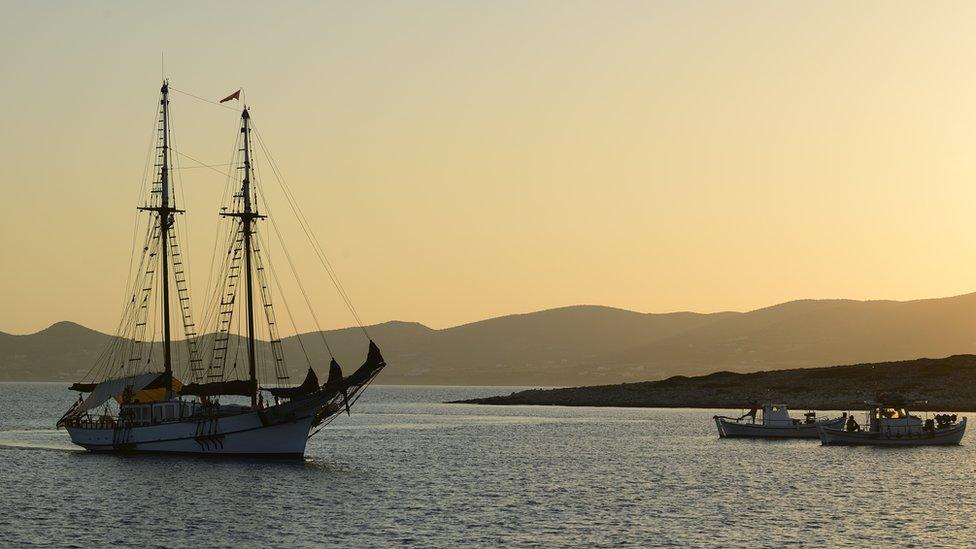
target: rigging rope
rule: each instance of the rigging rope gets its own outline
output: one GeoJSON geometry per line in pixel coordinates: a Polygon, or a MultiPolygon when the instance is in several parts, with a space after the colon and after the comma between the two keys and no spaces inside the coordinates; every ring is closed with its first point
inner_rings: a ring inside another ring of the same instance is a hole
{"type": "MultiPolygon", "coordinates": [[[[268,218],[279,242],[281,246],[292,273],[301,292],[311,315],[317,330],[331,358],[335,358],[333,352],[322,329],[307,292],[302,283],[295,266],[276,221],[266,201],[263,203],[268,212],[268,218]]],[[[256,186],[261,187],[260,180],[256,180],[256,186]]],[[[261,190],[263,196],[263,187],[261,190]]]]}
{"type": "Polygon", "coordinates": [[[175,168],[178,169],[186,169],[207,168],[226,177],[232,177],[229,173],[216,169],[217,166],[229,166],[234,165],[233,163],[219,164],[208,164],[174,148],[172,150],[178,155],[186,158],[198,164],[198,166],[193,166],[182,168],[175,168]]]}
{"type": "MultiPolygon", "coordinates": [[[[199,362],[197,334],[199,333],[193,321],[192,299],[189,284],[192,275],[188,258],[190,257],[189,218],[185,216],[180,223],[172,222],[172,240],[167,230],[167,244],[173,253],[172,277],[176,287],[177,298],[186,349],[186,377],[198,381],[202,369],[197,368],[199,362]],[[181,282],[179,276],[183,274],[181,282]],[[181,258],[177,262],[176,257],[181,258]]],[[[175,192],[176,190],[183,204],[187,203],[185,196],[185,186],[179,161],[180,154],[171,155],[173,167],[177,171],[176,177],[171,179],[175,192]]],[[[175,127],[172,110],[170,108],[169,127],[169,151],[175,152],[175,127]]],[[[178,205],[174,199],[174,208],[178,205]]]]}
{"type": "MultiPolygon", "coordinates": [[[[311,225],[284,179],[273,156],[251,119],[251,126],[261,148],[268,160],[277,181],[282,190],[291,209],[298,219],[299,223],[319,261],[329,276],[333,284],[358,326],[363,332],[367,339],[371,339],[362,319],[337,274],[323,247],[311,229],[311,225]]],[[[232,111],[240,114],[240,109],[190,93],[186,91],[170,86],[169,89],[200,101],[232,111]]],[[[200,161],[190,158],[203,167],[208,165],[200,161]]],[[[223,174],[214,167],[209,168],[223,174]]],[[[321,332],[321,328],[317,326],[321,332]]]]}
{"type": "MultiPolygon", "coordinates": [[[[270,256],[270,247],[263,237],[263,233],[258,235],[268,259],[268,266],[271,272],[271,278],[274,280],[283,304],[292,326],[292,328],[295,332],[297,340],[308,365],[311,369],[312,364],[304,343],[302,340],[289,305],[281,286],[280,280],[277,275],[274,268],[274,264],[270,256]]],[[[324,337],[322,338],[332,359],[332,351],[324,337]]]]}
{"type": "Polygon", "coordinates": [[[241,110],[231,106],[204,98],[182,90],[175,88],[170,85],[169,90],[178,92],[179,93],[216,106],[233,111],[239,114],[241,113],[241,110]]]}
{"type": "MultiPolygon", "coordinates": [[[[213,293],[209,299],[205,302],[206,307],[203,326],[209,326],[209,316],[213,311],[216,306],[222,286],[219,288],[213,286],[215,270],[217,266],[217,252],[220,242],[220,238],[222,234],[226,235],[224,249],[228,249],[231,245],[235,231],[231,220],[222,216],[218,216],[218,228],[215,234],[214,243],[206,287],[211,288],[213,293]]],[[[224,189],[220,204],[226,203],[232,176],[225,174],[226,176],[224,189]]],[[[223,261],[221,265],[220,277],[226,270],[226,265],[228,255],[224,254],[223,261]]]]}
{"type": "MultiPolygon", "coordinates": [[[[112,375],[112,365],[120,353],[124,356],[126,321],[134,304],[135,285],[141,272],[146,253],[145,246],[140,255],[140,265],[137,269],[133,270],[134,261],[137,253],[136,248],[137,237],[139,233],[141,214],[137,211],[134,216],[129,262],[123,300],[119,322],[114,332],[115,336],[103,348],[81,381],[88,381],[103,380],[112,375]]],[[[140,185],[136,203],[140,202],[144,197],[145,189],[149,179],[151,158],[156,146],[158,138],[160,109],[158,101],[153,110],[150,138],[148,143],[140,185]]],[[[147,234],[152,226],[151,221],[147,226],[147,234]]],[[[125,366],[124,359],[120,366],[125,366]]]]}
{"type": "MultiPolygon", "coordinates": [[[[183,170],[203,168],[212,168],[232,165],[228,163],[222,164],[203,164],[201,161],[200,165],[194,166],[187,166],[175,168],[171,168],[171,171],[176,170],[183,170]]],[[[178,154],[187,158],[194,161],[199,162],[188,155],[181,153],[178,154]]],[[[222,174],[225,173],[218,170],[214,170],[222,174]]]]}
{"type": "MultiPolygon", "coordinates": [[[[240,258],[234,254],[236,241],[240,232],[239,220],[218,215],[218,225],[214,240],[206,287],[210,292],[204,303],[204,313],[201,323],[201,331],[211,333],[203,345],[209,352],[209,360],[205,375],[208,381],[217,378],[226,380],[226,364],[232,351],[231,347],[230,334],[233,324],[233,311],[236,300],[236,283],[233,287],[235,294],[229,297],[225,294],[229,288],[227,277],[240,258]],[[226,252],[218,256],[218,248],[226,252]],[[224,301],[230,301],[225,306],[224,301]],[[220,344],[223,348],[217,349],[220,344]]],[[[219,204],[227,204],[232,194],[233,177],[228,173],[212,170],[225,175],[224,189],[219,204]]],[[[239,154],[240,133],[233,144],[231,165],[235,164],[239,154]]],[[[195,161],[191,156],[183,155],[195,161]]]]}
{"type": "Polygon", "coordinates": [[[297,202],[279,170],[273,156],[263,140],[260,133],[254,125],[252,120],[252,126],[258,142],[265,155],[268,159],[274,175],[299,223],[320,262],[329,276],[334,286],[350,312],[367,339],[371,339],[363,322],[337,275],[322,246],[311,230],[311,226],[297,202]]]}
{"type": "MultiPolygon", "coordinates": [[[[235,333],[233,349],[228,348],[221,361],[214,361],[214,352],[211,352],[211,361],[207,369],[207,373],[220,362],[219,368],[224,374],[227,359],[232,361],[232,373],[237,374],[237,360],[242,350],[241,324],[243,320],[240,315],[230,314],[225,330],[221,336],[220,324],[222,315],[216,314],[221,307],[216,306],[229,298],[231,311],[235,306],[238,284],[212,284],[215,273],[223,279],[233,275],[234,265],[241,261],[240,254],[235,252],[236,242],[240,229],[234,222],[229,220],[228,229],[224,231],[228,252],[221,261],[216,258],[222,231],[218,230],[215,236],[213,253],[208,274],[208,287],[213,288],[213,292],[206,301],[207,305],[197,333],[206,333],[211,323],[215,321],[212,337],[216,343],[222,337],[227,339],[226,347],[231,347],[230,341],[231,331],[235,333]],[[230,289],[232,296],[223,295],[230,289]]],[[[259,132],[255,128],[254,133],[264,154],[268,158],[273,174],[291,209],[318,259],[355,321],[366,337],[370,337],[368,332],[346,289],[342,284],[334,267],[325,252],[324,248],[313,232],[308,218],[302,210],[297,199],[287,184],[274,158],[259,132]]],[[[154,325],[148,342],[140,335],[140,312],[145,310],[147,316],[155,316],[161,307],[158,292],[154,300],[148,302],[149,292],[144,297],[142,302],[136,301],[137,291],[132,291],[126,307],[130,311],[129,315],[128,329],[124,319],[120,323],[119,332],[131,332],[132,338],[127,338],[133,354],[136,354],[136,347],[145,350],[148,343],[148,354],[145,365],[151,364],[153,351],[159,326],[154,325]]],[[[185,203],[185,197],[181,170],[205,168],[225,176],[226,180],[222,203],[227,203],[227,196],[234,193],[232,183],[235,179],[233,175],[217,168],[239,164],[239,136],[235,145],[234,161],[227,164],[207,164],[171,146],[169,150],[175,155],[172,170],[177,172],[175,179],[180,183],[178,191],[180,199],[185,203]],[[179,156],[185,158],[198,165],[192,166],[181,166],[178,160],[179,156]]],[[[160,244],[169,247],[170,235],[165,228],[154,227],[150,222],[147,232],[147,241],[140,262],[140,269],[132,272],[131,265],[134,261],[134,252],[130,258],[130,278],[133,272],[140,272],[144,281],[150,281],[154,271],[151,265],[143,271],[147,259],[151,261],[160,250],[160,244]]],[[[272,226],[284,253],[321,338],[330,356],[334,359],[334,354],[322,329],[308,294],[298,275],[296,267],[275,219],[271,217],[272,226]]],[[[270,261],[270,252],[268,256],[271,274],[280,293],[296,337],[310,367],[311,361],[288,304],[273,265],[270,261]]],[[[198,100],[239,114],[242,110],[169,86],[170,90],[198,100]]],[[[187,228],[176,227],[173,235],[174,245],[187,242],[187,228]]],[[[153,150],[152,147],[147,155],[147,161],[144,171],[142,193],[148,180],[148,158],[153,150]]],[[[255,165],[255,187],[263,194],[255,165]]],[[[271,292],[266,282],[260,282],[264,291],[271,292]]],[[[275,349],[262,349],[264,356],[269,351],[274,355],[275,349]]],[[[260,245],[264,247],[267,243],[258,234],[260,245]]],[[[269,330],[269,339],[274,340],[276,336],[269,330]]],[[[154,129],[158,141],[159,127],[154,129]]],[[[270,208],[265,200],[265,206],[270,215],[270,208]]],[[[184,317],[184,332],[188,330],[184,317]]],[[[133,236],[133,248],[135,241],[136,229],[133,236]]],[[[188,278],[189,274],[188,267],[185,271],[188,278]]],[[[184,312],[181,301],[181,315],[184,312]]],[[[146,322],[141,327],[144,331],[146,322]]],[[[141,358],[145,353],[139,352],[141,358]]],[[[133,286],[139,282],[134,280],[133,286]]],[[[123,361],[122,368],[127,365],[123,361]]],[[[255,364],[256,369],[261,365],[255,364]]],[[[153,116],[158,114],[158,109],[153,116]]]]}

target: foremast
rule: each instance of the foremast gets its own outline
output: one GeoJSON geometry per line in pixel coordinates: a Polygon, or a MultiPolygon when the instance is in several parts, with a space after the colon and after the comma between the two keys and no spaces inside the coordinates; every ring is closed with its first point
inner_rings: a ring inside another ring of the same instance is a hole
{"type": "Polygon", "coordinates": [[[161,117],[160,128],[161,134],[160,147],[160,198],[158,204],[137,208],[140,210],[153,212],[157,214],[161,241],[159,259],[160,263],[162,294],[162,313],[164,372],[166,392],[166,400],[172,398],[173,373],[172,360],[172,342],[170,320],[169,273],[170,263],[168,239],[169,231],[174,222],[174,215],[183,212],[175,207],[170,197],[169,165],[170,159],[169,128],[169,93],[168,80],[164,80],[161,89],[161,117]]]}
{"type": "Polygon", "coordinates": [[[242,150],[243,156],[241,195],[243,206],[240,212],[221,212],[222,216],[239,218],[242,226],[245,267],[245,285],[247,324],[247,342],[249,382],[253,390],[250,396],[252,408],[258,405],[258,391],[255,346],[256,342],[254,322],[253,269],[253,261],[254,249],[253,245],[254,223],[257,219],[262,219],[266,217],[258,213],[256,203],[252,201],[251,180],[251,171],[250,116],[246,105],[241,115],[242,150]]]}

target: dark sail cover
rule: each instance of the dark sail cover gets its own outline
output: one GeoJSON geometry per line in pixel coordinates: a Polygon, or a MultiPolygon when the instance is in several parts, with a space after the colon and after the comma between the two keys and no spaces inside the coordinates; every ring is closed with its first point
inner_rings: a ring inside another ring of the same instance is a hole
{"type": "MultiPolygon", "coordinates": [[[[341,367],[333,357],[330,364],[330,371],[328,380],[325,386],[329,386],[336,387],[340,386],[343,379],[341,367]]],[[[341,390],[343,397],[343,403],[348,414],[351,414],[347,388],[342,385],[341,390]]]]}
{"type": "Polygon", "coordinates": [[[266,388],[273,396],[281,398],[294,398],[310,394],[318,390],[319,386],[318,378],[312,368],[309,367],[306,377],[302,384],[296,387],[266,388]]]}
{"type": "MultiPolygon", "coordinates": [[[[330,400],[340,397],[348,414],[351,404],[355,402],[363,389],[386,365],[379,349],[374,342],[370,341],[367,357],[362,366],[349,376],[341,377],[341,369],[335,361],[331,363],[329,380],[321,387],[320,394],[330,400]]],[[[333,401],[331,405],[321,408],[312,422],[314,426],[320,425],[340,410],[338,402],[333,401]]]]}
{"type": "Polygon", "coordinates": [[[342,379],[342,371],[340,366],[333,357],[331,361],[329,375],[328,379],[326,383],[328,384],[338,380],[342,379]]]}
{"type": "Polygon", "coordinates": [[[229,395],[252,396],[256,391],[256,383],[249,380],[232,380],[226,381],[207,383],[192,383],[184,385],[180,391],[182,395],[208,396],[229,395]]]}
{"type": "Polygon", "coordinates": [[[363,365],[352,374],[346,377],[341,377],[341,369],[339,369],[338,364],[333,361],[333,368],[330,369],[330,375],[329,379],[322,387],[322,391],[333,391],[337,394],[341,392],[348,397],[347,391],[351,388],[354,393],[362,388],[362,386],[372,379],[386,364],[377,346],[370,340],[367,357],[363,365]]]}
{"type": "Polygon", "coordinates": [[[355,372],[346,378],[347,386],[355,386],[362,385],[370,379],[381,369],[386,365],[385,361],[381,354],[379,349],[371,339],[370,339],[367,357],[363,365],[355,372]]]}

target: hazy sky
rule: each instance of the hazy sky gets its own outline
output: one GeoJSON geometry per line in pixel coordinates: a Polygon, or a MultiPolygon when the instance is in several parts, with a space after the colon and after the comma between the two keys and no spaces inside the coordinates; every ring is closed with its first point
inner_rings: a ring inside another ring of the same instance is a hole
{"type": "MultiPolygon", "coordinates": [[[[3,2],[0,45],[0,331],[26,334],[65,318],[108,332],[118,322],[139,189],[161,76],[160,53],[173,87],[216,100],[243,85],[255,120],[366,322],[413,319],[438,328],[495,315],[581,303],[602,304],[644,311],[751,309],[795,298],[826,297],[910,299],[976,291],[976,4],[875,2],[492,2],[227,2],[3,2]]],[[[228,163],[237,125],[236,114],[176,93],[172,105],[177,148],[208,163],[228,163]]],[[[200,295],[205,285],[223,179],[207,169],[182,170],[191,237],[191,281],[200,295]]],[[[325,327],[352,324],[280,200],[269,191],[325,327]]],[[[311,327],[297,297],[288,296],[302,328],[311,327]]]]}

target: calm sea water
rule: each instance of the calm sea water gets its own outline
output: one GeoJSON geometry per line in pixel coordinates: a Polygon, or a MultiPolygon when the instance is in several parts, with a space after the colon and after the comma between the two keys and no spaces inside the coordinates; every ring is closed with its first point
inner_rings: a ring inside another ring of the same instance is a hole
{"type": "Polygon", "coordinates": [[[466,546],[681,546],[744,547],[897,545],[923,547],[976,545],[976,446],[970,434],[959,448],[886,449],[822,447],[816,441],[765,442],[718,439],[710,418],[716,411],[553,407],[488,407],[441,404],[446,400],[506,393],[512,388],[371,387],[349,417],[343,417],[310,441],[305,463],[98,455],[78,451],[52,426],[71,397],[63,384],[0,384],[0,546],[122,546],[249,547],[342,545],[360,547],[393,546],[449,547],[466,546]]]}

